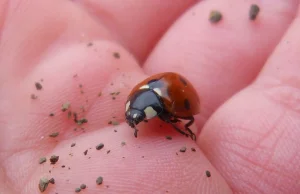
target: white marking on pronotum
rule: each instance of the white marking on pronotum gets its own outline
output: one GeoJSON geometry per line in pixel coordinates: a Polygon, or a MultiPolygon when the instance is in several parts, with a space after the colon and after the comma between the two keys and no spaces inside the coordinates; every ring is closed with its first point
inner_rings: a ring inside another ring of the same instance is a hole
{"type": "Polygon", "coordinates": [[[140,89],[149,89],[149,85],[144,85],[139,88],[140,89]]]}
{"type": "Polygon", "coordinates": [[[136,113],[134,114],[133,115],[134,120],[137,116],[137,113],[136,113]]]}
{"type": "Polygon", "coordinates": [[[144,111],[147,119],[149,120],[150,119],[156,116],[157,116],[157,112],[150,106],[148,106],[144,111]]]}
{"type": "Polygon", "coordinates": [[[130,105],[130,101],[129,100],[126,104],[126,113],[128,110],[130,105]]]}
{"type": "Polygon", "coordinates": [[[158,88],[154,88],[153,90],[160,96],[162,96],[162,91],[158,88]]]}

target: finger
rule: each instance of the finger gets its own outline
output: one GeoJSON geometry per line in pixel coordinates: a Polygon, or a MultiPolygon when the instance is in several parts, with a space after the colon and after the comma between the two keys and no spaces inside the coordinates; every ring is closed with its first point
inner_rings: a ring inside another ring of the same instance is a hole
{"type": "Polygon", "coordinates": [[[265,1],[260,1],[259,5],[261,11],[255,21],[250,21],[248,17],[248,12],[252,2],[231,0],[231,3],[223,1],[206,1],[200,2],[187,12],[173,26],[159,43],[147,60],[145,66],[145,71],[149,74],[166,71],[172,71],[179,72],[188,78],[194,84],[198,91],[202,102],[200,116],[196,119],[199,126],[203,124],[216,108],[232,95],[250,83],[257,74],[268,56],[283,34],[295,15],[296,10],[295,1],[276,1],[270,4],[265,1]],[[218,24],[211,24],[209,21],[209,15],[211,10],[218,10],[223,14],[223,18],[218,24]]]}
{"type": "Polygon", "coordinates": [[[1,18],[5,18],[5,24],[2,29],[1,33],[0,56],[0,64],[1,68],[0,75],[0,85],[10,79],[11,74],[16,78],[21,79],[27,75],[35,66],[41,62],[46,55],[74,44],[74,42],[87,44],[96,39],[101,39],[112,40],[112,36],[104,26],[95,22],[88,14],[84,12],[78,7],[72,5],[70,1],[61,1],[57,2],[51,1],[35,1],[15,1],[10,4],[2,14],[1,18]],[[7,13],[14,13],[12,14],[5,14],[7,13]]]}
{"type": "Polygon", "coordinates": [[[298,72],[300,71],[299,63],[300,63],[298,52],[300,48],[300,42],[298,36],[300,32],[300,22],[298,16],[268,61],[260,75],[252,85],[239,94],[235,96],[218,111],[213,116],[204,129],[199,142],[205,153],[216,167],[226,179],[235,192],[240,193],[298,193],[300,189],[299,183],[300,171],[299,167],[300,157],[299,153],[300,147],[299,141],[300,135],[299,128],[300,124],[299,115],[299,97],[300,81],[298,72]]]}
{"type": "Polygon", "coordinates": [[[183,1],[179,0],[168,0],[162,1],[158,0],[144,1],[126,1],[120,0],[116,1],[106,1],[91,0],[87,1],[80,1],[80,3],[84,4],[88,11],[94,16],[96,16],[97,20],[105,25],[129,51],[141,62],[143,62],[153,47],[160,38],[175,19],[181,15],[185,10],[196,2],[196,0],[187,0],[183,1]]]}
{"type": "Polygon", "coordinates": [[[198,148],[195,148],[193,141],[187,141],[183,142],[183,137],[169,128],[160,128],[157,124],[150,127],[159,128],[173,137],[171,141],[162,136],[159,130],[149,130],[148,126],[144,129],[139,131],[138,138],[134,138],[133,133],[128,133],[128,127],[125,123],[114,127],[118,132],[114,133],[110,126],[100,130],[83,134],[79,137],[62,142],[50,153],[45,157],[49,158],[53,154],[60,156],[58,161],[54,166],[47,162],[42,165],[36,165],[36,171],[23,189],[31,193],[36,193],[38,190],[36,186],[41,177],[51,178],[55,178],[55,185],[49,184],[46,192],[71,193],[84,182],[87,186],[84,192],[93,193],[151,193],[155,192],[162,193],[192,193],[223,194],[232,193],[222,178],[214,169],[198,148]],[[96,181],[99,176],[103,176],[103,184],[97,186],[96,181]],[[104,147],[98,151],[95,147],[100,143],[103,143],[104,147]],[[205,175],[208,169],[211,174],[210,178],[205,175]],[[186,152],[180,152],[181,147],[186,147],[186,152]],[[73,147],[69,147],[73,142],[77,144],[73,147]],[[191,151],[192,146],[197,150],[195,152],[191,151]],[[88,150],[86,155],[82,152],[88,150]]]}

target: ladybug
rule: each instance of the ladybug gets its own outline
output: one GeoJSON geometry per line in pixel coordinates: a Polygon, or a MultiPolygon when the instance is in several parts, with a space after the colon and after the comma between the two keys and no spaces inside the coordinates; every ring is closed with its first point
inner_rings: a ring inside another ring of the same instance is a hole
{"type": "Polygon", "coordinates": [[[137,137],[137,131],[136,125],[143,121],[146,122],[155,117],[159,117],[163,121],[170,124],[180,133],[184,135],[189,136],[194,140],[196,140],[196,135],[188,128],[194,123],[194,116],[200,112],[200,102],[198,94],[192,84],[183,76],[173,72],[164,72],[149,77],[135,86],[130,93],[126,102],[125,109],[125,115],[126,121],[130,127],[135,129],[134,136],[137,137]],[[174,125],[182,120],[189,120],[185,125],[186,132],[174,125]]]}

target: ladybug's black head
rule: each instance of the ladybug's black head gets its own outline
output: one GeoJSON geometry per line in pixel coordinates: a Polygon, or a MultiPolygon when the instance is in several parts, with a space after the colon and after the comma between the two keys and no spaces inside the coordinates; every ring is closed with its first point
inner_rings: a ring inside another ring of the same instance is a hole
{"type": "Polygon", "coordinates": [[[129,96],[125,109],[125,115],[126,121],[129,125],[130,126],[135,129],[135,137],[138,130],[134,127],[143,121],[146,121],[160,114],[163,110],[162,104],[158,96],[153,90],[147,89],[142,89],[144,90],[139,90],[134,93],[133,95],[129,96]]]}
{"type": "Polygon", "coordinates": [[[133,128],[141,122],[145,120],[145,116],[144,112],[136,109],[128,109],[125,114],[126,120],[126,121],[129,125],[130,126],[133,128]]]}

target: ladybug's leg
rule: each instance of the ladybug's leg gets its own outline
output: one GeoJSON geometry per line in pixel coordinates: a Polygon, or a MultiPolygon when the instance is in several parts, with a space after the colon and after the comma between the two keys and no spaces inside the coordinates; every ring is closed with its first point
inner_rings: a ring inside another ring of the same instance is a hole
{"type": "Polygon", "coordinates": [[[138,129],[135,127],[134,128],[134,136],[137,138],[138,129]]]}
{"type": "Polygon", "coordinates": [[[176,118],[173,118],[169,120],[173,123],[181,122],[182,121],[176,118]]]}
{"type": "Polygon", "coordinates": [[[186,119],[190,121],[185,125],[185,129],[189,132],[192,139],[196,141],[196,136],[195,135],[191,130],[190,128],[189,130],[189,126],[191,126],[194,122],[194,117],[193,116],[186,119]]]}
{"type": "Polygon", "coordinates": [[[171,122],[170,123],[173,127],[173,128],[177,129],[175,130],[182,134],[186,136],[187,138],[189,135],[183,131],[174,124],[171,122]]]}
{"type": "Polygon", "coordinates": [[[174,120],[176,123],[178,119],[176,118],[172,120],[171,119],[169,115],[167,114],[161,114],[157,116],[163,121],[171,124],[175,130],[182,134],[188,137],[189,135],[183,131],[174,124],[174,120]]]}

